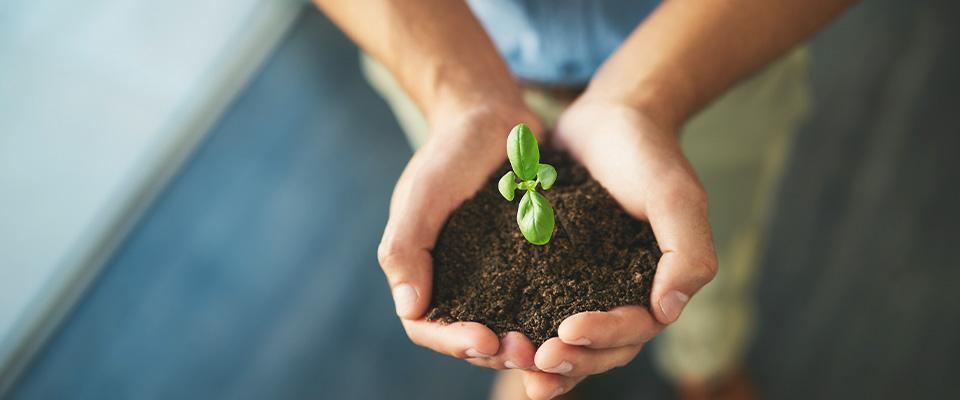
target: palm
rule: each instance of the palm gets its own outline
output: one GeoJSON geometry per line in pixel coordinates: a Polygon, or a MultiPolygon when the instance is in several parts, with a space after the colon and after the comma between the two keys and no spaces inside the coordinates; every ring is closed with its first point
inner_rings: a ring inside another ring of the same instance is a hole
{"type": "Polygon", "coordinates": [[[505,121],[497,114],[463,112],[433,123],[431,138],[412,158],[398,181],[391,200],[390,215],[378,252],[379,259],[393,291],[398,314],[408,335],[413,342],[451,356],[466,358],[475,364],[503,369],[507,360],[523,368],[532,365],[533,345],[520,334],[510,333],[501,340],[487,327],[475,322],[464,322],[446,325],[428,322],[422,318],[429,304],[432,280],[432,250],[441,227],[451,212],[486,183],[489,176],[505,159],[506,135],[515,120],[505,121]]]}
{"type": "Polygon", "coordinates": [[[580,99],[564,112],[557,127],[555,141],[586,166],[591,173],[632,216],[650,222],[663,252],[654,281],[649,309],[638,306],[619,307],[608,312],[579,313],[564,320],[558,331],[559,337],[544,342],[535,355],[536,366],[544,372],[526,372],[527,394],[534,398],[548,398],[557,387],[566,392],[586,376],[602,372],[629,362],[645,343],[677,318],[688,297],[714,276],[716,265],[706,214],[706,197],[689,163],[684,157],[674,132],[654,123],[639,111],[615,102],[580,99]]]}
{"type": "MultiPolygon", "coordinates": [[[[716,268],[716,261],[707,214],[706,195],[691,165],[682,153],[675,129],[660,126],[640,111],[619,104],[581,101],[572,106],[562,118],[557,133],[559,143],[566,145],[591,173],[632,216],[650,222],[664,255],[658,267],[652,298],[656,300],[667,294],[661,290],[679,290],[689,296],[712,278],[716,268]]],[[[680,309],[664,311],[661,307],[650,307],[658,320],[666,324],[675,320],[680,309]]]]}

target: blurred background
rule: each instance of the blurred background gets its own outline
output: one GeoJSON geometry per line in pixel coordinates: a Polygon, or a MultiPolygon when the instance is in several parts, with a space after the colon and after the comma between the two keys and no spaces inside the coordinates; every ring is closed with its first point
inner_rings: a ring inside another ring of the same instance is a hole
{"type": "MultiPolygon", "coordinates": [[[[405,339],[375,257],[392,187],[411,152],[392,114],[361,76],[356,47],[313,6],[294,0],[123,1],[11,0],[0,5],[0,397],[16,399],[287,398],[485,399],[494,373],[417,347],[405,339]]],[[[876,0],[856,6],[812,40],[814,108],[795,142],[779,197],[758,288],[760,322],[745,366],[764,398],[960,398],[960,209],[960,23],[960,5],[944,0],[876,0]]],[[[644,351],[629,367],[588,380],[580,390],[591,398],[671,399],[671,391],[644,351]]]]}

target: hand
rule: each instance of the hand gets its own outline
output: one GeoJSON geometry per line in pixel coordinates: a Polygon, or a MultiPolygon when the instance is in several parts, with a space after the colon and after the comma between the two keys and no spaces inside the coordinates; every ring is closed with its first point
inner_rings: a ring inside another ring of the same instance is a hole
{"type": "Polygon", "coordinates": [[[534,346],[524,335],[514,332],[508,333],[501,342],[496,334],[484,325],[473,322],[461,322],[445,325],[426,321],[423,317],[429,307],[432,281],[432,250],[440,230],[449,214],[487,182],[489,175],[505,161],[506,136],[514,124],[525,121],[540,133],[540,124],[522,105],[518,107],[449,108],[433,114],[440,117],[432,118],[430,139],[412,157],[398,181],[391,199],[390,216],[378,249],[378,258],[391,288],[397,313],[409,337],[414,343],[454,357],[463,358],[476,365],[503,369],[509,360],[511,368],[527,368],[533,365],[534,346]]]}
{"type": "Polygon", "coordinates": [[[632,216],[649,221],[663,253],[658,265],[652,289],[650,310],[636,305],[619,307],[608,312],[591,312],[576,314],[564,320],[559,328],[558,337],[546,341],[535,353],[535,366],[544,372],[526,372],[524,379],[528,396],[535,400],[550,398],[568,391],[585,377],[624,365],[633,359],[643,345],[679,316],[690,297],[716,276],[717,263],[708,221],[706,195],[691,166],[682,153],[675,127],[659,124],[642,111],[615,101],[597,98],[588,94],[578,100],[561,116],[555,138],[557,144],[569,150],[632,216]]]}

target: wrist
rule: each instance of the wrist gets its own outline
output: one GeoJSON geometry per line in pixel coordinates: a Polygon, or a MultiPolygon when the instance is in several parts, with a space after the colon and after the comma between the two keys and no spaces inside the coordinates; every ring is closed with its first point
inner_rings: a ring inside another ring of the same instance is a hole
{"type": "Polygon", "coordinates": [[[432,63],[428,62],[421,65],[418,78],[412,79],[414,97],[424,114],[428,122],[462,112],[488,112],[499,111],[508,113],[517,110],[525,109],[521,89],[499,58],[491,59],[481,58],[468,65],[451,64],[443,60],[432,63]]]}
{"type": "Polygon", "coordinates": [[[477,132],[472,132],[505,139],[512,127],[518,123],[525,122],[539,137],[544,133],[540,120],[527,106],[520,96],[484,96],[475,94],[470,96],[453,96],[442,99],[434,104],[425,111],[425,116],[434,134],[441,135],[448,133],[442,128],[451,121],[460,121],[459,125],[463,124],[484,127],[477,132]]]}
{"type": "Polygon", "coordinates": [[[640,114],[645,118],[665,131],[679,133],[683,125],[695,109],[691,86],[678,81],[642,80],[632,85],[619,82],[610,85],[598,74],[598,79],[592,80],[582,97],[586,100],[604,102],[617,106],[626,107],[640,114]]]}
{"type": "Polygon", "coordinates": [[[455,163],[466,163],[483,177],[504,162],[507,137],[512,127],[518,123],[525,122],[533,129],[539,129],[540,123],[527,109],[523,104],[503,103],[494,98],[490,100],[468,104],[459,102],[443,103],[441,107],[434,108],[428,119],[429,131],[429,138],[418,151],[430,156],[425,157],[444,164],[455,163]]]}

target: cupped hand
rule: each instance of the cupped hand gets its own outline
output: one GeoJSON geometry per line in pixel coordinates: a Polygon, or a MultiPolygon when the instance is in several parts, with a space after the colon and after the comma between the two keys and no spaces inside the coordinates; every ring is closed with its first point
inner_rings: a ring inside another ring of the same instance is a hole
{"type": "Polygon", "coordinates": [[[716,275],[717,263],[707,216],[707,200],[705,192],[692,167],[683,155],[677,136],[677,128],[660,123],[643,111],[616,101],[585,95],[563,113],[555,134],[555,141],[580,161],[626,211],[636,218],[649,221],[663,254],[658,264],[653,284],[650,307],[624,306],[605,312],[580,313],[565,319],[559,327],[558,337],[548,340],[535,352],[535,366],[543,372],[526,372],[524,379],[528,396],[535,400],[550,398],[570,390],[585,377],[624,365],[633,359],[644,344],[677,318],[690,298],[716,275]]]}
{"type": "Polygon", "coordinates": [[[505,161],[506,137],[513,125],[525,121],[538,132],[540,124],[524,107],[480,107],[447,109],[430,120],[430,137],[409,161],[397,183],[391,199],[390,214],[378,251],[378,257],[391,289],[397,313],[410,339],[417,344],[451,356],[466,359],[473,364],[495,368],[530,368],[533,364],[534,346],[524,335],[514,332],[508,333],[502,340],[486,326],[473,322],[443,324],[427,321],[423,318],[430,304],[433,266],[431,253],[439,232],[450,213],[486,183],[490,174],[505,161]]]}

